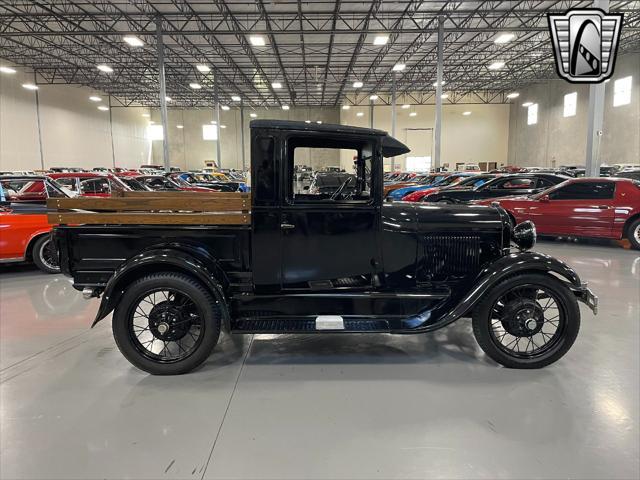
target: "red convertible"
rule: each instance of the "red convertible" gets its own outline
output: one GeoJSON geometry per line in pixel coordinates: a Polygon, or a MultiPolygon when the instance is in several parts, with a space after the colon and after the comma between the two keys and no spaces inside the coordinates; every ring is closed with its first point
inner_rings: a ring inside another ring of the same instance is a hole
{"type": "Polygon", "coordinates": [[[516,224],[528,220],[533,221],[538,233],[549,235],[564,235],[580,237],[593,237],[615,239],[627,238],[634,249],[640,249],[640,181],[613,177],[607,178],[581,178],[569,180],[535,195],[527,197],[505,197],[498,199],[481,200],[473,203],[487,205],[497,202],[508,212],[516,224]]]}
{"type": "Polygon", "coordinates": [[[114,193],[120,193],[131,189],[118,178],[114,175],[109,173],[83,172],[66,172],[64,173],[51,173],[47,175],[52,178],[72,195],[76,195],[84,197],[109,197],[114,193]]]}
{"type": "Polygon", "coordinates": [[[54,245],[50,240],[49,233],[53,227],[47,222],[46,207],[46,199],[50,198],[67,196],[56,183],[45,177],[29,176],[1,176],[0,181],[0,189],[2,193],[3,200],[0,206],[0,263],[19,262],[31,259],[39,269],[48,273],[59,273],[58,255],[54,245]]]}

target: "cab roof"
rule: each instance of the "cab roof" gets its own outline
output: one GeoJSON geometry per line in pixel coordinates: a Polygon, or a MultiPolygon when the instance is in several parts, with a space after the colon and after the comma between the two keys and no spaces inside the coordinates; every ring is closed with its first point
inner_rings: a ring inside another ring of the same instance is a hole
{"type": "Polygon", "coordinates": [[[266,120],[252,120],[250,123],[250,128],[265,129],[308,131],[329,133],[350,134],[354,134],[383,137],[382,140],[383,156],[388,157],[400,155],[410,152],[408,147],[396,139],[390,136],[387,132],[383,130],[346,125],[318,123],[314,122],[308,123],[302,121],[280,120],[266,120]]]}

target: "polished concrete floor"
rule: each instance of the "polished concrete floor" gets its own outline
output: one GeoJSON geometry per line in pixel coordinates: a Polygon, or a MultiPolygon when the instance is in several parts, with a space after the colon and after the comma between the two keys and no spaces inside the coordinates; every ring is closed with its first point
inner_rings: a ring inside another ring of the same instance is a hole
{"type": "Polygon", "coordinates": [[[151,377],[130,366],[119,353],[112,340],[109,319],[89,331],[98,301],[84,301],[63,276],[48,276],[26,266],[0,268],[0,478],[146,478],[267,478],[271,479],[508,478],[640,478],[639,388],[640,374],[640,253],[617,247],[542,241],[536,249],[556,256],[572,264],[600,297],[602,313],[596,318],[583,306],[583,327],[574,348],[559,362],[541,371],[519,371],[500,368],[478,350],[467,319],[437,333],[417,336],[348,335],[224,337],[202,370],[179,377],[151,377]]]}

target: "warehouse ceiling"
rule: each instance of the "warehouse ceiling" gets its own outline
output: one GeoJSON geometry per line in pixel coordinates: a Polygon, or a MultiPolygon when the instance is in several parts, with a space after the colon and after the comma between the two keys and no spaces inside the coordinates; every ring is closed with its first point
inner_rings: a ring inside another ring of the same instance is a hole
{"type": "MultiPolygon", "coordinates": [[[[114,102],[122,105],[141,104],[155,107],[159,102],[157,27],[162,30],[168,95],[171,99],[170,106],[193,107],[213,105],[216,83],[222,103],[233,105],[232,96],[238,96],[248,106],[334,106],[346,103],[368,103],[370,94],[378,94],[385,103],[394,77],[398,95],[406,103],[433,103],[435,89],[438,24],[443,21],[444,87],[448,102],[504,103],[507,94],[528,83],[556,77],[546,18],[548,12],[563,12],[572,7],[591,7],[592,1],[530,1],[488,2],[385,1],[205,0],[105,0],[81,1],[59,0],[54,2],[6,0],[0,4],[0,59],[38,73],[38,83],[84,85],[112,95],[114,102]],[[125,36],[136,36],[144,45],[135,47],[124,41],[125,36]],[[503,67],[493,71],[487,67],[494,62],[505,62],[503,67]],[[494,41],[505,34],[514,37],[502,44],[494,41]],[[99,72],[96,65],[107,65],[113,72],[99,72]],[[196,65],[207,65],[211,72],[199,72],[196,65]],[[403,71],[392,73],[396,64],[406,65],[403,71]],[[354,82],[362,82],[362,87],[354,88],[354,82]],[[196,82],[201,89],[189,87],[196,82]]],[[[640,50],[640,2],[612,1],[610,11],[625,14],[620,51],[640,50]]]]}

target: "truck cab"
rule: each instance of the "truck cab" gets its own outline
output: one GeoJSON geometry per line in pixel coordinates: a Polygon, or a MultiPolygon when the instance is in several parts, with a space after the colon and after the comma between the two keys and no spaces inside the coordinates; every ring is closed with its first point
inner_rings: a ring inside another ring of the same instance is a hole
{"type": "MultiPolygon", "coordinates": [[[[88,297],[103,296],[94,324],[114,312],[112,323],[117,344],[131,363],[148,372],[161,374],[184,373],[202,363],[216,343],[221,327],[233,333],[341,333],[349,332],[420,333],[438,329],[464,316],[473,316],[477,340],[489,355],[504,365],[522,368],[541,367],[562,357],[575,338],[580,317],[576,301],[583,301],[595,309],[595,298],[570,267],[546,255],[528,251],[535,243],[535,227],[527,222],[514,228],[505,210],[492,206],[440,205],[383,202],[383,158],[407,153],[409,149],[383,131],[349,126],[270,120],[251,121],[251,192],[250,221],[238,225],[199,223],[195,214],[190,225],[165,216],[162,224],[154,224],[153,214],[144,217],[144,225],[95,221],[92,225],[60,226],[55,232],[63,272],[74,277],[74,285],[88,297]],[[332,189],[311,189],[297,182],[296,173],[305,164],[320,172],[337,164],[346,172],[327,172],[322,174],[342,176],[332,189]],[[502,344],[506,340],[536,337],[541,348],[522,353],[502,344]],[[551,302],[561,313],[563,326],[547,332],[545,313],[551,302]]],[[[149,197],[146,204],[159,200],[149,197]]]]}

